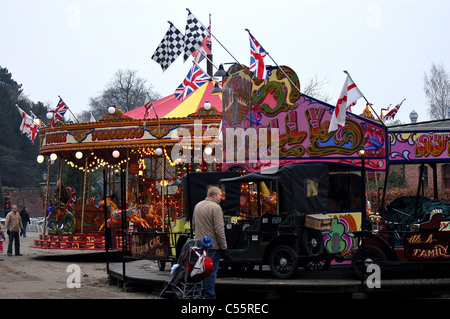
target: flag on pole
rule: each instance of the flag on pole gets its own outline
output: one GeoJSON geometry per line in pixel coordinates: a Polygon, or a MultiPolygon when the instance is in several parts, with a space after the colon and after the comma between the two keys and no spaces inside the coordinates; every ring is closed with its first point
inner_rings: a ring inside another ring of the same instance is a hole
{"type": "Polygon", "coordinates": [[[144,119],[149,115],[151,110],[153,109],[155,113],[157,120],[158,118],[158,116],[155,109],[152,101],[150,97],[148,92],[146,92],[146,97],[144,105],[145,111],[144,115],[144,119]]]}
{"type": "Polygon", "coordinates": [[[183,100],[191,93],[207,82],[211,78],[200,68],[195,64],[193,64],[185,79],[179,86],[175,91],[175,97],[179,100],[183,100]]]}
{"type": "Polygon", "coordinates": [[[32,120],[31,116],[30,116],[17,105],[16,106],[20,114],[21,114],[22,120],[19,128],[22,134],[26,134],[29,130],[29,126],[32,124],[32,120]]]}
{"type": "Polygon", "coordinates": [[[31,142],[35,142],[34,141],[39,132],[40,128],[40,120],[32,113],[31,117],[32,119],[32,123],[30,127],[30,133],[26,135],[30,140],[31,142]]]}
{"type": "Polygon", "coordinates": [[[179,56],[184,52],[185,43],[184,40],[184,36],[173,24],[169,22],[170,26],[164,37],[152,56],[152,60],[156,61],[161,67],[164,72],[176,59],[179,56]]]}
{"type": "Polygon", "coordinates": [[[186,61],[190,55],[202,46],[202,42],[205,38],[209,36],[210,33],[196,17],[188,10],[188,15],[187,20],[184,40],[185,44],[184,51],[184,61],[186,61]]]}
{"type": "Polygon", "coordinates": [[[203,39],[201,47],[194,52],[192,54],[193,58],[196,63],[199,63],[204,60],[207,56],[211,54],[212,50],[211,33],[211,24],[208,28],[208,36],[203,39]]]}
{"type": "Polygon", "coordinates": [[[68,109],[68,108],[64,101],[63,101],[61,97],[60,99],[55,110],[54,110],[52,119],[51,123],[51,127],[55,127],[57,123],[63,119],[65,114],[68,109]]]}
{"type": "Polygon", "coordinates": [[[382,119],[385,120],[393,120],[399,109],[402,104],[405,100],[404,98],[400,103],[395,106],[392,110],[387,110],[388,112],[383,115],[383,112],[382,115],[382,119]]]}
{"type": "Polygon", "coordinates": [[[32,116],[29,115],[24,111],[17,105],[16,106],[17,108],[22,117],[22,121],[19,128],[22,134],[26,135],[28,139],[32,142],[34,142],[34,140],[39,132],[40,126],[39,124],[34,121],[35,117],[34,115],[32,116]]]}
{"type": "Polygon", "coordinates": [[[257,78],[260,79],[266,79],[267,75],[267,74],[264,62],[264,58],[266,57],[267,53],[251,34],[249,31],[250,41],[250,54],[251,52],[250,61],[250,71],[254,72],[257,78]]]}
{"type": "Polygon", "coordinates": [[[363,96],[362,94],[349,75],[347,77],[336,105],[335,109],[334,109],[330,123],[328,132],[334,131],[343,126],[345,126],[346,114],[347,110],[353,105],[356,104],[356,101],[363,96]]]}

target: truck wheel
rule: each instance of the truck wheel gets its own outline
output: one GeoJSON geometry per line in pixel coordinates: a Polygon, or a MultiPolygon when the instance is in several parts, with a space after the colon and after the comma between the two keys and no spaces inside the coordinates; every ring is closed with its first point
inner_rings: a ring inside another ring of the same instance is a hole
{"type": "Polygon", "coordinates": [[[303,266],[304,266],[305,270],[310,271],[325,271],[329,270],[331,264],[331,260],[319,259],[313,259],[315,260],[307,261],[305,262],[303,266]]]}
{"type": "Polygon", "coordinates": [[[324,249],[323,237],[321,232],[317,230],[307,228],[303,231],[302,238],[302,248],[303,248],[302,252],[306,255],[308,256],[315,255],[322,253],[324,249]]]}
{"type": "Polygon", "coordinates": [[[276,277],[281,279],[285,279],[289,278],[293,276],[297,270],[298,266],[298,255],[295,250],[291,247],[286,245],[281,245],[274,248],[271,253],[269,261],[272,274],[276,277]]]}
{"type": "Polygon", "coordinates": [[[368,277],[367,268],[369,266],[372,264],[375,264],[379,266],[381,271],[383,270],[382,262],[387,260],[386,256],[382,249],[374,245],[365,245],[361,247],[354,252],[352,258],[352,269],[355,274],[358,278],[364,278],[368,277]]]}

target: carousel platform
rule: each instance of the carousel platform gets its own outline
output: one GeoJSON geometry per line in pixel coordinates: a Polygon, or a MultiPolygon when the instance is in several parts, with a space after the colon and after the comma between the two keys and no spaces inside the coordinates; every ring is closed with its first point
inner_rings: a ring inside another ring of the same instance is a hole
{"type": "MultiPolygon", "coordinates": [[[[40,234],[38,239],[35,239],[33,245],[30,245],[31,248],[46,249],[78,250],[94,250],[103,251],[106,249],[105,242],[105,238],[104,234],[84,234],[64,235],[40,234]]],[[[120,243],[121,243],[120,237],[116,239],[117,244],[112,246],[114,247],[109,250],[121,249],[120,243]]]]}
{"type": "MultiPolygon", "coordinates": [[[[369,288],[353,275],[349,265],[332,266],[329,271],[307,271],[300,269],[292,279],[277,279],[272,276],[267,266],[249,272],[241,273],[227,269],[220,269],[216,283],[216,295],[222,299],[227,298],[245,300],[258,298],[263,299],[323,298],[327,297],[339,299],[382,298],[440,298],[450,296],[450,276],[440,273],[424,273],[421,269],[397,267],[383,277],[380,288],[369,288]]],[[[125,263],[115,263],[110,265],[109,279],[111,284],[116,284],[125,288],[150,290],[154,294],[160,294],[167,282],[171,280],[170,263],[165,270],[160,270],[157,263],[151,260],[138,260],[125,263]]]]}

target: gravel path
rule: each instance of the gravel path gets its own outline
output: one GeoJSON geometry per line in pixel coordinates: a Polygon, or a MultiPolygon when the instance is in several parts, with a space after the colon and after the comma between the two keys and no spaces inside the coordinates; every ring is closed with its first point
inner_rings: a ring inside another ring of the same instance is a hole
{"type": "Polygon", "coordinates": [[[154,299],[159,297],[147,292],[128,292],[116,286],[109,284],[108,276],[106,269],[105,253],[99,252],[56,250],[35,249],[29,247],[39,235],[37,232],[28,232],[26,237],[20,237],[22,256],[15,256],[13,250],[13,256],[6,256],[8,238],[4,243],[4,249],[0,256],[0,299],[144,299],[154,299]]]}

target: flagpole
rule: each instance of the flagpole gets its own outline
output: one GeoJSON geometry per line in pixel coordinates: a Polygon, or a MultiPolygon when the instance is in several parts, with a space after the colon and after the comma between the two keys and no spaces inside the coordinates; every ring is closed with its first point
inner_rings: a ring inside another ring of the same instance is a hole
{"type": "Polygon", "coordinates": [[[210,80],[216,83],[221,84],[218,81],[214,80],[214,78],[202,69],[199,65],[195,60],[191,61],[204,73],[210,78],[210,80]]]}
{"type": "MultiPolygon", "coordinates": [[[[201,52],[199,50],[199,54],[201,54],[212,66],[218,70],[218,67],[214,65],[212,61],[208,56],[207,54],[206,56],[201,52]]],[[[211,77],[211,76],[208,72],[204,72],[207,74],[211,77]]],[[[196,64],[198,65],[197,62],[196,64]]],[[[212,58],[212,55],[211,56],[212,58]]],[[[195,63],[195,60],[194,61],[195,63]]]]}
{"type": "MultiPolygon", "coordinates": [[[[213,61],[213,57],[212,52],[209,54],[205,54],[201,51],[198,49],[197,48],[198,53],[206,59],[208,63],[207,64],[207,70],[206,74],[208,74],[211,78],[213,75],[212,70],[212,66],[213,67],[218,70],[217,66],[214,65],[213,61]]],[[[209,38],[210,40],[211,36],[211,14],[209,14],[209,23],[210,27],[208,28],[209,38]]],[[[204,28],[204,25],[198,20],[202,25],[204,28]]]]}
{"type": "MultiPolygon", "coordinates": [[[[211,76],[213,76],[213,71],[212,67],[214,66],[215,67],[213,63],[212,47],[211,38],[211,12],[209,15],[209,29],[208,27],[209,35],[209,39],[208,39],[211,46],[209,53],[205,58],[207,59],[207,73],[211,76]]],[[[204,55],[201,51],[200,54],[204,55]]],[[[217,70],[217,67],[216,68],[217,70]]]]}
{"type": "MultiPolygon", "coordinates": [[[[218,70],[219,68],[213,64],[212,57],[212,53],[210,56],[206,55],[199,51],[199,52],[203,57],[207,59],[207,60],[212,66],[218,70]]],[[[173,26],[173,23],[170,21],[166,21],[171,25],[169,26],[173,26]]],[[[208,34],[209,32],[210,36],[212,35],[209,29],[208,30],[208,34]]],[[[204,28],[204,25],[198,20],[202,25],[204,28]]],[[[188,8],[187,10],[190,12],[188,8]]],[[[219,42],[216,38],[215,39],[219,42]]]]}
{"type": "MultiPolygon", "coordinates": [[[[286,73],[278,64],[264,48],[259,41],[258,42],[261,47],[266,53],[274,63],[282,72],[288,80],[297,90],[301,95],[301,91],[300,90],[294,83],[291,79],[286,73]]],[[[251,33],[249,29],[245,29],[249,34],[250,35],[256,40],[256,38],[251,33]]]]}
{"type": "MultiPolygon", "coordinates": [[[[371,109],[377,117],[380,122],[381,122],[384,127],[385,125],[383,121],[382,121],[380,117],[377,113],[373,108],[372,105],[367,99],[363,93],[359,90],[361,92],[362,96],[366,102],[367,104],[371,109]]],[[[346,73],[353,83],[355,83],[352,78],[348,71],[345,70],[342,72],[346,73]]]]}
{"type": "MultiPolygon", "coordinates": [[[[148,111],[148,116],[149,114],[151,109],[153,109],[156,117],[159,122],[159,118],[157,114],[156,109],[153,103],[154,102],[151,98],[148,91],[147,90],[146,94],[149,101],[150,102],[146,102],[151,104],[151,105],[148,111]]],[[[144,121],[146,118],[145,113],[144,115],[144,121]]]]}
{"type": "MultiPolygon", "coordinates": [[[[152,103],[155,101],[151,101],[152,107],[151,107],[153,110],[158,121],[159,124],[159,117],[156,111],[155,105],[152,103]]],[[[147,94],[149,98],[150,101],[150,97],[148,91],[147,94]]]]}
{"type": "MultiPolygon", "coordinates": [[[[209,33],[223,48],[238,64],[241,64],[228,50],[212,33],[213,32],[209,32],[209,33]]],[[[201,21],[197,19],[202,25],[205,29],[207,29],[201,22],[201,21]]],[[[188,8],[185,9],[190,13],[191,13],[190,9],[188,8]]]]}
{"type": "MultiPolygon", "coordinates": [[[[76,117],[72,112],[68,105],[66,104],[67,107],[69,111],[78,123],[80,123],[78,119],[76,117]]],[[[58,94],[58,96],[62,101],[62,99],[58,94]]]]}
{"type": "Polygon", "coordinates": [[[146,110],[144,114],[144,120],[143,125],[145,129],[146,121],[146,117],[148,113],[148,116],[152,108],[154,112],[158,123],[158,134],[159,136],[161,131],[160,124],[160,120],[158,115],[156,111],[156,109],[153,103],[153,101],[150,96],[147,90],[146,94],[149,101],[145,104],[147,105],[149,102],[151,106],[148,110],[145,106],[146,110]]]}

